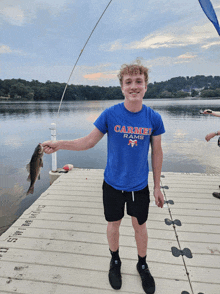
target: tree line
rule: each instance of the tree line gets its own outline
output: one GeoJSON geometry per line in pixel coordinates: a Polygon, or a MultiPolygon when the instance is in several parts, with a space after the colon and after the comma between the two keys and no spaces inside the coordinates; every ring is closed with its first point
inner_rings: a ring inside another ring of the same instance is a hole
{"type": "MultiPolygon", "coordinates": [[[[148,85],[148,89],[145,95],[145,98],[173,98],[196,97],[220,97],[220,76],[210,76],[199,75],[192,77],[178,77],[172,78],[167,81],[150,83],[148,85]]],[[[6,99],[10,101],[22,100],[31,101],[60,101],[66,84],[62,83],[48,81],[44,83],[40,82],[37,80],[28,81],[21,79],[9,79],[1,80],[0,78],[0,99],[6,99]]],[[[79,85],[68,85],[65,95],[65,101],[95,100],[110,100],[123,99],[123,97],[120,86],[113,86],[107,87],[79,85]]]]}

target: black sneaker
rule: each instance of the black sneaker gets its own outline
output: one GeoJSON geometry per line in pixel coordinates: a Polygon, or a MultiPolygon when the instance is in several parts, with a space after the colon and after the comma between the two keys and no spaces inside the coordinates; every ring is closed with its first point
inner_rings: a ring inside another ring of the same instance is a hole
{"type": "Polygon", "coordinates": [[[139,272],[142,282],[142,286],[146,294],[151,294],[155,293],[155,284],[154,279],[151,274],[150,272],[147,264],[145,265],[141,265],[137,263],[137,271],[139,272]]]}
{"type": "Polygon", "coordinates": [[[118,290],[120,289],[122,284],[121,271],[121,261],[119,260],[115,260],[111,259],[109,273],[109,279],[110,285],[111,285],[113,289],[118,290]]]}

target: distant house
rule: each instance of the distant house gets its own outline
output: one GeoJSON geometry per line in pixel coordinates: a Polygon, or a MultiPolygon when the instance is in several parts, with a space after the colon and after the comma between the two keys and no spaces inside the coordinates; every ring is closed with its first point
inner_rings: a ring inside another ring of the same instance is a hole
{"type": "Polygon", "coordinates": [[[197,91],[200,93],[201,93],[201,91],[206,87],[198,88],[195,86],[190,86],[187,88],[185,88],[180,91],[190,93],[194,90],[197,91]]]}
{"type": "Polygon", "coordinates": [[[0,96],[0,99],[5,100],[6,100],[10,99],[10,95],[9,94],[6,96],[0,96]]]}

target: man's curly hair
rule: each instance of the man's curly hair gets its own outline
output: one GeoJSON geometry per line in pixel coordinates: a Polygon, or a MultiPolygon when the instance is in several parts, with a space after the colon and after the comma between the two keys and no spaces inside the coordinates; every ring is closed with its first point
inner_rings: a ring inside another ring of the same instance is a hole
{"type": "Polygon", "coordinates": [[[131,75],[144,74],[145,78],[145,83],[148,84],[148,72],[149,72],[148,68],[142,65],[140,61],[141,60],[136,60],[136,62],[132,64],[124,64],[122,65],[119,73],[118,76],[120,83],[121,87],[123,83],[123,76],[126,75],[131,75]]]}

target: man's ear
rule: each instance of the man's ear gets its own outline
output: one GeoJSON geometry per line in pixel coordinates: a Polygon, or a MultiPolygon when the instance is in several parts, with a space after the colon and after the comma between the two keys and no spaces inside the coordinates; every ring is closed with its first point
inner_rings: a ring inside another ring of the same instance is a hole
{"type": "Polygon", "coordinates": [[[123,85],[121,85],[121,89],[123,96],[124,94],[123,85]]]}

